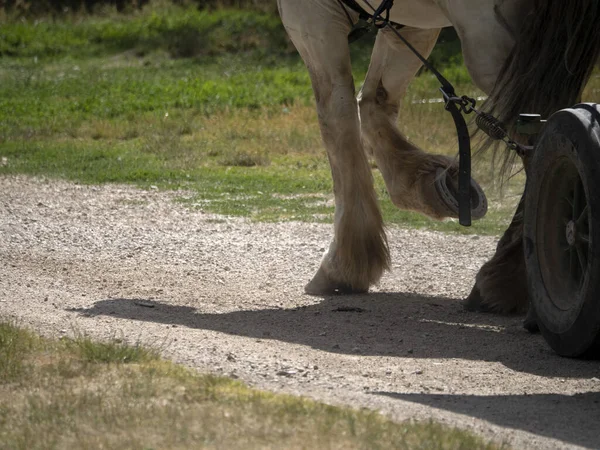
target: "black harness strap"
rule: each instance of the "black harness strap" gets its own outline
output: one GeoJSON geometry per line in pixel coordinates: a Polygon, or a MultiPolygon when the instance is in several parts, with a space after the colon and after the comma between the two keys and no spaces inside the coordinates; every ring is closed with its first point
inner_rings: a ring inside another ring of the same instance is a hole
{"type": "MultiPolygon", "coordinates": [[[[390,11],[393,5],[393,0],[382,0],[382,1],[378,8],[374,11],[373,16],[373,22],[378,28],[382,28],[390,24],[389,15],[390,15],[390,11]],[[385,17],[382,16],[382,13],[385,13],[385,17]]],[[[368,6],[373,9],[369,3],[365,0],[368,6]]]]}
{"type": "Polygon", "coordinates": [[[441,91],[445,101],[445,109],[450,112],[457,130],[459,149],[458,199],[459,209],[459,223],[464,226],[471,226],[471,153],[470,136],[466,122],[460,111],[464,111],[469,102],[464,98],[458,98],[455,92],[454,86],[398,32],[395,28],[389,27],[404,44],[419,58],[425,67],[433,73],[441,84],[440,92],[441,91]],[[457,107],[457,102],[462,108],[457,107]]]}
{"type": "MultiPolygon", "coordinates": [[[[458,203],[459,215],[459,223],[464,226],[471,226],[471,155],[470,134],[465,120],[461,111],[457,106],[456,102],[448,100],[446,102],[445,109],[450,112],[454,121],[457,131],[459,147],[458,203]]],[[[443,89],[441,89],[444,96],[445,96],[443,89]]]]}
{"type": "MultiPolygon", "coordinates": [[[[359,15],[359,19],[363,20],[364,21],[368,21],[373,18],[373,15],[368,13],[368,12],[361,7],[355,0],[338,0],[338,2],[342,3],[342,2],[351,9],[358,13],[359,15]]],[[[347,17],[349,18],[351,23],[353,22],[349,16],[347,17]]]]}
{"type": "Polygon", "coordinates": [[[338,0],[338,2],[344,11],[352,28],[348,36],[348,42],[351,44],[366,35],[375,31],[388,23],[393,27],[400,30],[404,25],[389,21],[389,10],[392,6],[393,0],[385,0],[380,7],[380,9],[383,5],[382,12],[386,11],[386,23],[379,19],[381,13],[375,14],[370,14],[365,10],[354,0],[338,0]],[[344,5],[355,11],[359,14],[359,21],[355,24],[344,5]],[[389,7],[385,6],[389,1],[389,7]]]}

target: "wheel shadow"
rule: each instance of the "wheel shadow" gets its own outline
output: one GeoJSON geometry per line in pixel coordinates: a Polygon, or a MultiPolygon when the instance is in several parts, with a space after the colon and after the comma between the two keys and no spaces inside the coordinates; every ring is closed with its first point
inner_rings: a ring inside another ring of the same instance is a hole
{"type": "Polygon", "coordinates": [[[70,310],[89,316],[107,316],[181,326],[261,339],[269,339],[303,345],[329,352],[371,356],[383,356],[417,358],[457,358],[471,360],[498,362],[516,371],[549,377],[572,378],[596,378],[600,372],[600,361],[571,360],[557,356],[547,345],[539,334],[533,336],[522,328],[522,317],[507,317],[463,311],[461,300],[400,293],[371,293],[367,295],[338,296],[327,297],[318,303],[289,309],[275,308],[252,310],[241,310],[223,313],[203,312],[202,304],[196,308],[143,299],[116,298],[97,301],[92,307],[70,310]]]}

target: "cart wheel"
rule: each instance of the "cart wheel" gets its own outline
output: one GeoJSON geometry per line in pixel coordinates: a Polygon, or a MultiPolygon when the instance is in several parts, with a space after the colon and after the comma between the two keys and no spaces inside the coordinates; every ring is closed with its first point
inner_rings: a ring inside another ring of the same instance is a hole
{"type": "Polygon", "coordinates": [[[524,243],[529,293],[542,334],[550,346],[560,355],[572,357],[594,357],[600,355],[600,104],[580,104],[555,113],[548,121],[537,143],[528,174],[524,227],[524,243]]]}

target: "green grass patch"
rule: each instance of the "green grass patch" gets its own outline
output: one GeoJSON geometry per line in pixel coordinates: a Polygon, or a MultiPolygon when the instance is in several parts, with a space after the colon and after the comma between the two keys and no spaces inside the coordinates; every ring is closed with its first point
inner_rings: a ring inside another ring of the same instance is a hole
{"type": "Polygon", "coordinates": [[[87,336],[83,335],[75,339],[66,341],[67,347],[84,362],[95,363],[141,363],[155,360],[159,357],[156,350],[144,347],[140,345],[130,345],[125,343],[120,339],[114,339],[104,342],[96,342],[87,336]]]}
{"type": "MultiPolygon", "coordinates": [[[[331,178],[317,123],[309,77],[302,62],[289,43],[277,16],[253,11],[205,11],[155,4],[133,14],[81,15],[13,21],[4,18],[0,26],[0,168],[0,174],[25,174],[63,178],[84,183],[132,183],[143,187],[186,188],[185,203],[212,212],[249,217],[256,220],[286,220],[331,221],[333,211],[331,178]]],[[[503,193],[499,190],[489,157],[483,159],[474,174],[490,196],[490,213],[470,229],[460,228],[455,221],[435,222],[416,213],[399,211],[391,204],[378,172],[374,170],[376,187],[387,223],[455,232],[500,233],[510,219],[524,181],[521,175],[503,193]]],[[[439,97],[437,79],[425,71],[411,83],[401,110],[400,128],[413,142],[432,153],[456,154],[456,136],[452,120],[440,104],[418,103],[423,99],[439,97]]],[[[450,39],[432,56],[456,85],[457,92],[474,96],[482,94],[474,88],[457,52],[456,42],[450,39]]],[[[352,48],[354,78],[358,90],[367,71],[371,44],[368,39],[352,48]]],[[[595,73],[583,97],[591,102],[600,98],[600,78],[595,73]]]]}
{"type": "MultiPolygon", "coordinates": [[[[65,142],[52,143],[31,141],[5,145],[4,154],[8,164],[0,169],[0,173],[12,174],[23,173],[40,176],[59,177],[87,183],[130,182],[145,188],[155,186],[164,189],[185,189],[182,200],[185,204],[210,212],[236,216],[243,216],[262,221],[298,220],[307,221],[331,222],[333,211],[332,183],[326,158],[317,155],[293,154],[278,155],[274,152],[268,165],[243,154],[232,153],[237,160],[224,160],[220,153],[211,153],[190,155],[163,155],[159,153],[129,150],[132,143],[65,140],[65,142]]],[[[398,210],[392,203],[379,173],[374,170],[377,191],[387,223],[453,232],[475,232],[485,234],[499,233],[506,226],[519,195],[503,199],[500,208],[493,204],[488,215],[471,229],[460,227],[456,221],[436,222],[417,213],[398,210]]],[[[145,146],[141,138],[137,145],[145,146]]]]}
{"type": "Polygon", "coordinates": [[[36,348],[39,343],[39,339],[29,332],[16,326],[13,322],[0,321],[0,382],[9,383],[20,379],[27,373],[28,367],[26,357],[36,348]]]}
{"type": "Polygon", "coordinates": [[[134,49],[139,55],[159,49],[169,52],[172,57],[187,57],[256,50],[266,54],[286,48],[287,43],[281,22],[274,15],[251,11],[227,10],[207,11],[164,4],[151,6],[140,12],[128,15],[111,14],[107,17],[99,16],[64,15],[58,20],[49,17],[30,20],[3,21],[0,33],[0,56],[54,58],[64,56],[81,58],[134,49]]]}
{"type": "Polygon", "coordinates": [[[157,62],[146,65],[127,55],[111,61],[97,59],[86,64],[63,61],[54,68],[39,61],[6,67],[0,64],[0,140],[21,139],[36,136],[50,137],[62,134],[68,134],[92,121],[126,121],[134,123],[141,117],[152,113],[163,116],[177,112],[193,111],[195,115],[207,115],[239,108],[254,109],[274,107],[295,103],[309,104],[312,95],[307,74],[302,71],[298,61],[284,62],[276,67],[265,67],[256,63],[254,57],[226,59],[212,58],[204,63],[190,60],[171,60],[155,56],[157,62]]]}
{"type": "MultiPolygon", "coordinates": [[[[186,189],[182,197],[186,204],[209,212],[246,217],[263,221],[293,220],[331,222],[333,212],[332,181],[311,105],[306,107],[286,107],[286,113],[240,110],[205,117],[175,112],[167,117],[160,115],[145,116],[136,122],[93,121],[74,131],[72,136],[7,141],[1,149],[6,162],[0,169],[0,173],[58,177],[86,183],[122,182],[133,183],[145,188],[152,186],[168,189],[186,189]]],[[[373,169],[377,191],[387,223],[452,232],[500,233],[507,223],[519,197],[514,190],[501,199],[492,195],[489,215],[470,229],[461,228],[455,221],[436,222],[417,213],[398,210],[391,202],[378,171],[373,169]]],[[[427,137],[426,145],[437,146],[443,136],[447,117],[441,116],[436,128],[427,137]]],[[[492,183],[487,164],[483,164],[479,179],[490,187],[492,183]]]]}
{"type": "Polygon", "coordinates": [[[86,338],[55,340],[42,339],[10,323],[0,321],[0,359],[10,352],[10,359],[27,368],[27,376],[14,377],[0,370],[0,449],[110,448],[115,449],[148,448],[285,448],[296,449],[307,448],[358,449],[363,448],[426,449],[494,449],[498,447],[464,431],[449,428],[433,422],[417,423],[393,423],[378,413],[330,406],[300,398],[257,391],[231,379],[200,374],[157,358],[154,350],[143,350],[141,346],[128,347],[121,343],[99,343],[86,338]]]}

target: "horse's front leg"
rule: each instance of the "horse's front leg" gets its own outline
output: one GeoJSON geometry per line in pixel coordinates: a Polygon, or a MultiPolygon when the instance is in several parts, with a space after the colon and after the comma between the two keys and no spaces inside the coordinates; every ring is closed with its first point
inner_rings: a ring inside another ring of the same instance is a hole
{"type": "Polygon", "coordinates": [[[339,292],[364,292],[381,277],[383,271],[389,267],[389,253],[381,215],[374,189],[371,171],[361,142],[358,112],[351,69],[347,35],[350,27],[346,15],[336,2],[280,0],[279,5],[281,17],[288,34],[301,55],[309,71],[316,100],[318,116],[323,141],[327,150],[333,180],[335,200],[334,237],[317,273],[305,289],[308,294],[321,295],[339,292]]]}
{"type": "MultiPolygon", "coordinates": [[[[457,176],[456,165],[452,159],[445,156],[426,153],[407,140],[397,126],[400,103],[410,82],[422,64],[416,57],[390,29],[383,29],[378,34],[366,79],[359,95],[360,114],[363,138],[367,147],[371,152],[385,181],[387,189],[394,204],[400,208],[418,211],[436,219],[457,215],[457,211],[436,191],[435,180],[439,170],[450,168],[450,176],[457,176]]],[[[439,29],[418,29],[406,27],[400,30],[404,37],[424,56],[428,56],[438,37],[439,29]]]]}

